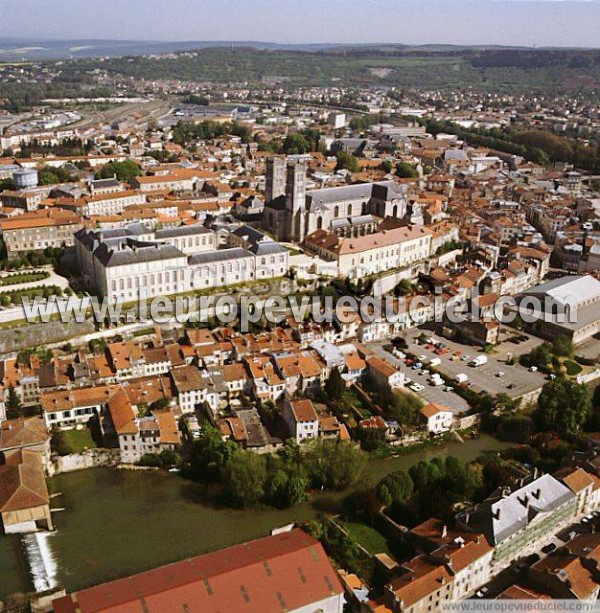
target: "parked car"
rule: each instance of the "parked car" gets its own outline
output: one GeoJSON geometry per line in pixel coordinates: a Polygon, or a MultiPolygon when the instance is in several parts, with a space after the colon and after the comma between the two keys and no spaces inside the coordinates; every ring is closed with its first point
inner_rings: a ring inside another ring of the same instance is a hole
{"type": "Polygon", "coordinates": [[[409,387],[412,391],[417,392],[419,392],[425,389],[424,386],[416,382],[413,382],[409,387]]]}

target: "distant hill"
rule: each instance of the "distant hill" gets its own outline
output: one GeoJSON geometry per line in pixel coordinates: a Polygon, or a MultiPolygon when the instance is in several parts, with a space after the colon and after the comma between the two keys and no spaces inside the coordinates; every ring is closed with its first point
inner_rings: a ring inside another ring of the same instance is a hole
{"type": "MultiPolygon", "coordinates": [[[[231,83],[269,84],[277,83],[284,87],[337,85],[368,87],[455,89],[472,88],[480,92],[540,95],[575,94],[596,100],[600,86],[600,49],[520,48],[515,47],[431,45],[413,46],[397,44],[349,45],[287,45],[248,41],[230,43],[187,41],[178,42],[102,41],[81,40],[40,42],[12,39],[0,40],[0,64],[25,60],[26,64],[17,68],[5,64],[4,71],[25,71],[25,79],[18,75],[7,78],[0,85],[2,108],[14,112],[31,108],[45,99],[78,97],[84,89],[89,97],[98,98],[114,95],[114,89],[107,80],[100,87],[93,76],[98,69],[107,75],[152,80],[172,79],[206,84],[231,83]],[[38,63],[51,64],[59,60],[61,64],[59,71],[50,67],[51,82],[38,80],[38,63]]],[[[368,109],[350,97],[344,101],[344,106],[364,111],[368,109]]]]}
{"type": "Polygon", "coordinates": [[[45,40],[0,37],[0,61],[41,60],[51,60],[56,59],[137,56],[170,53],[218,47],[223,48],[252,48],[257,50],[315,52],[324,51],[333,53],[370,52],[392,53],[410,50],[428,52],[448,52],[464,50],[502,49],[515,48],[495,45],[485,46],[461,46],[440,44],[406,45],[399,43],[342,44],[334,43],[291,44],[257,41],[146,41],[90,39],[45,40]]]}
{"type": "Polygon", "coordinates": [[[76,39],[72,40],[41,40],[6,38],[0,38],[0,61],[39,60],[48,60],[57,59],[134,56],[161,54],[216,47],[243,47],[261,50],[316,51],[339,46],[328,44],[284,44],[255,41],[147,41],[76,39]]]}

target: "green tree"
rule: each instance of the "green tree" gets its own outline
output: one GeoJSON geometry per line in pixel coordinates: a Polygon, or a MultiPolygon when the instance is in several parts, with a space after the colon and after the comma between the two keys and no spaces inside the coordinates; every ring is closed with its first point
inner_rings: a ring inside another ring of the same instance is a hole
{"type": "Polygon", "coordinates": [[[358,159],[353,155],[347,152],[343,151],[339,151],[336,155],[337,162],[335,169],[336,171],[343,170],[347,170],[353,173],[360,171],[360,165],[358,159]]]}
{"type": "Polygon", "coordinates": [[[394,294],[397,296],[406,296],[411,294],[415,292],[415,287],[412,282],[408,279],[404,279],[394,288],[394,294]]]}
{"type": "Polygon", "coordinates": [[[552,355],[549,346],[545,343],[536,347],[528,354],[521,357],[521,363],[526,366],[535,366],[538,368],[545,368],[551,363],[552,355]]]}
{"type": "Polygon", "coordinates": [[[96,178],[99,179],[111,178],[116,175],[117,180],[125,182],[132,182],[135,178],[141,174],[141,169],[133,160],[125,160],[123,161],[117,161],[108,163],[96,172],[96,178]]]}
{"type": "Polygon", "coordinates": [[[254,506],[262,499],[265,494],[265,487],[267,480],[267,475],[266,462],[264,456],[250,452],[245,451],[241,451],[233,455],[227,464],[225,469],[226,481],[226,490],[233,502],[238,505],[244,507],[250,507],[254,506]]]}
{"type": "Polygon", "coordinates": [[[367,458],[366,454],[352,443],[332,440],[314,440],[309,443],[304,457],[304,461],[312,486],[316,488],[322,488],[330,490],[344,490],[357,482],[362,475],[365,467],[367,458]]]}
{"type": "Polygon", "coordinates": [[[70,444],[64,431],[56,428],[52,432],[51,440],[50,442],[52,451],[57,454],[61,456],[65,456],[74,452],[70,444]]]}
{"type": "Polygon", "coordinates": [[[294,506],[303,502],[307,499],[306,491],[308,484],[307,478],[300,473],[289,475],[285,490],[287,506],[294,506]]]}
{"type": "Polygon", "coordinates": [[[397,505],[403,503],[413,494],[414,488],[414,484],[409,474],[405,470],[400,470],[391,473],[384,477],[379,483],[377,487],[377,494],[380,500],[387,506],[397,505]]]}
{"type": "Polygon", "coordinates": [[[223,441],[220,432],[212,426],[204,424],[203,435],[199,440],[195,441],[190,451],[187,464],[185,470],[192,479],[206,483],[220,482],[222,476],[222,472],[229,461],[239,450],[237,443],[230,441],[223,441]]]}
{"type": "Polygon", "coordinates": [[[324,388],[327,395],[331,400],[340,400],[342,397],[346,389],[345,383],[339,371],[337,368],[333,368],[330,375],[327,380],[324,388]]]}
{"type": "Polygon", "coordinates": [[[293,155],[304,154],[310,152],[310,144],[302,133],[294,133],[288,135],[285,139],[282,146],[282,152],[289,155],[293,155]]]}
{"type": "Polygon", "coordinates": [[[400,391],[391,391],[385,388],[380,395],[380,403],[389,417],[397,422],[401,425],[413,425],[418,424],[419,414],[422,404],[417,396],[404,393],[400,391]]]}
{"type": "Polygon", "coordinates": [[[589,417],[591,406],[591,399],[587,387],[563,377],[559,377],[544,386],[538,400],[537,408],[534,414],[534,418],[537,428],[541,431],[554,431],[562,435],[570,434],[579,432],[589,417]]]}
{"type": "Polygon", "coordinates": [[[566,357],[572,356],[574,351],[574,345],[571,339],[562,335],[557,337],[556,337],[552,343],[552,352],[555,356],[566,357]]]}
{"type": "Polygon", "coordinates": [[[252,129],[247,125],[241,122],[234,122],[232,126],[231,133],[235,136],[240,137],[243,143],[250,143],[252,139],[252,129]]]}
{"type": "Polygon", "coordinates": [[[10,419],[21,417],[23,413],[21,401],[14,387],[10,386],[8,389],[8,394],[6,402],[7,416],[10,419]]]}
{"type": "Polygon", "coordinates": [[[49,185],[67,182],[72,180],[71,174],[65,169],[61,167],[56,168],[44,167],[38,171],[38,181],[39,185],[49,185]]]}
{"type": "Polygon", "coordinates": [[[151,403],[148,407],[150,411],[158,410],[162,410],[168,408],[169,406],[169,400],[165,397],[163,397],[151,403]]]}
{"type": "Polygon", "coordinates": [[[179,453],[172,449],[163,449],[159,455],[162,468],[170,468],[179,465],[181,461],[181,457],[179,453]]]}
{"type": "Polygon", "coordinates": [[[419,174],[418,171],[406,162],[398,162],[396,166],[396,176],[403,178],[418,178],[419,174]]]}

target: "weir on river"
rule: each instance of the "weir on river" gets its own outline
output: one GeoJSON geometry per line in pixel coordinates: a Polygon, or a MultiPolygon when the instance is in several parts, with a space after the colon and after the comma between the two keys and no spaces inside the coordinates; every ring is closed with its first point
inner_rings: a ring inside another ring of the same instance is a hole
{"type": "Polygon", "coordinates": [[[55,533],[49,532],[35,532],[22,536],[22,543],[29,566],[32,582],[36,592],[46,591],[57,587],[56,575],[57,569],[57,565],[48,540],[53,537],[55,533]]]}

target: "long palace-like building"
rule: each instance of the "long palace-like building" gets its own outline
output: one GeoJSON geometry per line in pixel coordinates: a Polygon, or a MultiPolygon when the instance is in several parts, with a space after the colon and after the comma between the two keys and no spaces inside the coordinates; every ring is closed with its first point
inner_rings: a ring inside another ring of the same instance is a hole
{"type": "Polygon", "coordinates": [[[217,251],[215,233],[200,224],[152,231],[140,224],[132,224],[124,228],[100,231],[80,230],[75,237],[78,265],[88,286],[101,296],[126,302],[136,300],[142,291],[148,296],[179,294],[194,290],[223,287],[261,279],[281,277],[288,271],[289,251],[262,233],[254,231],[252,240],[245,242],[245,248],[235,246],[217,251]]]}

